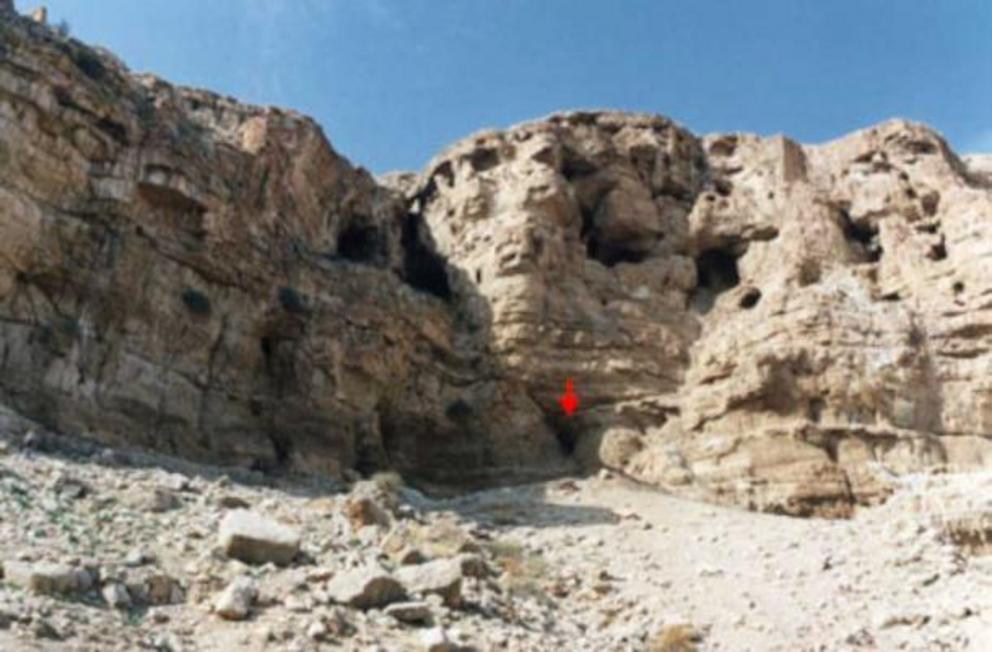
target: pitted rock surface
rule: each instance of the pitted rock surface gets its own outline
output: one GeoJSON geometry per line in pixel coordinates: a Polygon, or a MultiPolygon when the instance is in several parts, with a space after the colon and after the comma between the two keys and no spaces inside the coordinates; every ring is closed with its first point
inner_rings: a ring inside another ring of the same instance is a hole
{"type": "Polygon", "coordinates": [[[636,478],[684,493],[775,511],[844,515],[853,504],[878,501],[891,489],[891,476],[939,466],[962,470],[986,465],[990,455],[992,392],[983,371],[992,362],[988,273],[992,203],[980,156],[963,163],[936,132],[920,125],[895,120],[820,146],[803,146],[783,137],[762,138],[740,134],[696,137],[663,118],[613,113],[574,113],[470,138],[435,159],[419,183],[403,187],[413,210],[421,211],[441,251],[471,285],[475,320],[504,372],[521,379],[546,414],[554,415],[561,378],[573,377],[586,403],[576,419],[550,418],[560,438],[585,460],[621,469],[636,478]]]}
{"type": "Polygon", "coordinates": [[[484,353],[461,341],[458,306],[452,304],[444,262],[429,247],[429,236],[397,197],[337,154],[314,121],[289,111],[246,106],[208,92],[174,87],[152,76],[133,76],[112,56],[13,15],[0,21],[3,48],[0,60],[0,401],[51,428],[118,444],[136,445],[209,461],[267,470],[284,468],[335,475],[350,467],[365,471],[388,467],[392,442],[406,439],[418,445],[417,462],[426,474],[465,482],[544,474],[566,463],[538,408],[514,382],[491,370],[484,353]]]}

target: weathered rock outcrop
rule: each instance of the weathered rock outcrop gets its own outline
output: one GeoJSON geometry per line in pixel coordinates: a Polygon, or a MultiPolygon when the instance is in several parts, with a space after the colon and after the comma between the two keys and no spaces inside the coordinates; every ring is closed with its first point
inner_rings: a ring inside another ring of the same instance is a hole
{"type": "Polygon", "coordinates": [[[992,284],[992,176],[985,156],[960,161],[937,133],[918,125],[896,120],[821,146],[739,134],[699,137],[661,117],[608,112],[574,113],[471,137],[440,154],[422,174],[397,174],[377,182],[336,154],[313,121],[289,112],[244,106],[206,92],[175,88],[151,76],[132,76],[115,59],[25,20],[3,18],[0,68],[0,400],[51,428],[228,463],[329,472],[394,467],[417,479],[460,483],[515,480],[600,463],[681,493],[790,513],[840,514],[886,496],[891,475],[933,466],[961,469],[992,464],[992,284]],[[574,378],[583,403],[576,417],[562,417],[556,401],[566,378],[574,378]]]}
{"type": "Polygon", "coordinates": [[[610,113],[577,113],[471,138],[443,154],[407,194],[430,226],[439,247],[478,294],[478,312],[491,311],[488,336],[502,368],[524,382],[546,413],[555,414],[555,391],[564,377],[575,378],[588,406],[575,419],[555,423],[561,437],[592,457],[641,479],[685,492],[790,513],[845,513],[851,505],[884,497],[889,475],[939,465],[962,468],[986,464],[992,454],[992,387],[986,377],[992,357],[989,267],[992,196],[975,163],[970,172],[934,131],[896,120],[825,145],[806,148],[785,138],[726,135],[697,138],[661,118],[610,113]]]}
{"type": "Polygon", "coordinates": [[[175,452],[189,457],[266,468],[285,467],[334,473],[343,467],[382,468],[399,441],[425,477],[524,476],[554,466],[558,447],[538,408],[511,382],[503,381],[464,337],[444,263],[430,248],[429,235],[396,197],[335,153],[313,120],[277,109],[248,107],[207,92],[176,88],[150,76],[133,76],[113,58],[24,19],[9,16],[0,25],[0,400],[50,428],[175,452]]]}

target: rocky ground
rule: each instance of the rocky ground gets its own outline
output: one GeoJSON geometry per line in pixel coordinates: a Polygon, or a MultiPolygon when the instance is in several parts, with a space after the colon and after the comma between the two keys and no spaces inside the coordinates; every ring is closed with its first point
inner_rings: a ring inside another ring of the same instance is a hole
{"type": "Polygon", "coordinates": [[[0,468],[0,553],[5,577],[0,589],[0,650],[229,650],[234,649],[347,650],[987,650],[992,642],[992,565],[984,555],[982,495],[992,489],[992,476],[912,476],[883,507],[863,510],[849,520],[800,519],[721,508],[670,497],[608,473],[448,498],[430,498],[386,474],[340,486],[312,479],[280,479],[195,465],[165,457],[90,446],[31,431],[4,439],[0,468]]]}

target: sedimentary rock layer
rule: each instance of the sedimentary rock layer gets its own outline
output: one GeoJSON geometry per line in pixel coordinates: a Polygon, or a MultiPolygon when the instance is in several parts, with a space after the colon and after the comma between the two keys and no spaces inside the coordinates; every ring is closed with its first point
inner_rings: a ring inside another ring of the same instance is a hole
{"type": "Polygon", "coordinates": [[[992,285],[992,177],[986,156],[960,160],[935,131],[896,120],[817,147],[737,133],[699,137],[663,117],[611,112],[568,113],[503,131],[478,133],[443,152],[422,172],[376,180],[335,153],[314,121],[288,111],[256,107],[130,72],[111,56],[15,16],[3,16],[0,30],[0,401],[53,429],[245,466],[328,472],[394,467],[417,479],[458,484],[516,480],[602,464],[677,492],[789,513],[841,514],[885,496],[892,475],[933,466],[963,469],[992,463],[992,285]],[[564,417],[556,401],[566,378],[573,378],[582,402],[577,416],[564,417]]]}
{"type": "Polygon", "coordinates": [[[460,341],[459,307],[453,303],[445,264],[429,247],[429,235],[394,195],[335,153],[314,121],[287,111],[246,106],[207,92],[173,87],[152,76],[133,76],[111,56],[13,16],[0,23],[0,397],[12,407],[54,429],[166,450],[191,457],[264,468],[288,467],[321,472],[414,465],[427,478],[526,477],[531,471],[553,469],[562,456],[538,409],[514,383],[501,380],[480,351],[460,341]]]}

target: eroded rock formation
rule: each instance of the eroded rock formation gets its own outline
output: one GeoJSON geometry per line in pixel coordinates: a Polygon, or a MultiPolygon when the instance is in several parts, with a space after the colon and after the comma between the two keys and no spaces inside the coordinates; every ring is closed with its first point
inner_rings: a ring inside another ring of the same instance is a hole
{"type": "Polygon", "coordinates": [[[429,478],[518,477],[555,467],[561,456],[539,410],[517,386],[492,372],[484,354],[463,337],[444,262],[430,249],[430,235],[391,193],[335,153],[314,121],[290,112],[245,106],[207,92],[176,88],[150,76],[132,76],[110,56],[13,16],[0,24],[0,398],[12,407],[54,429],[161,449],[197,458],[267,468],[283,466],[334,473],[348,467],[371,469],[389,466],[391,450],[415,446],[405,457],[429,478]]]}
{"type": "Polygon", "coordinates": [[[376,181],[337,155],[312,121],[295,113],[255,107],[130,73],[109,55],[12,16],[0,24],[0,399],[54,429],[243,465],[325,471],[395,467],[414,478],[460,483],[511,481],[600,463],[681,493],[787,513],[841,514],[886,495],[891,475],[935,466],[962,469],[992,464],[992,285],[992,175],[984,157],[961,161],[930,128],[895,120],[818,147],[741,134],[699,137],[661,117],[608,112],[563,114],[503,131],[477,134],[443,152],[424,171],[376,181]],[[579,414],[565,419],[555,402],[566,378],[573,378],[583,401],[579,414]]]}

